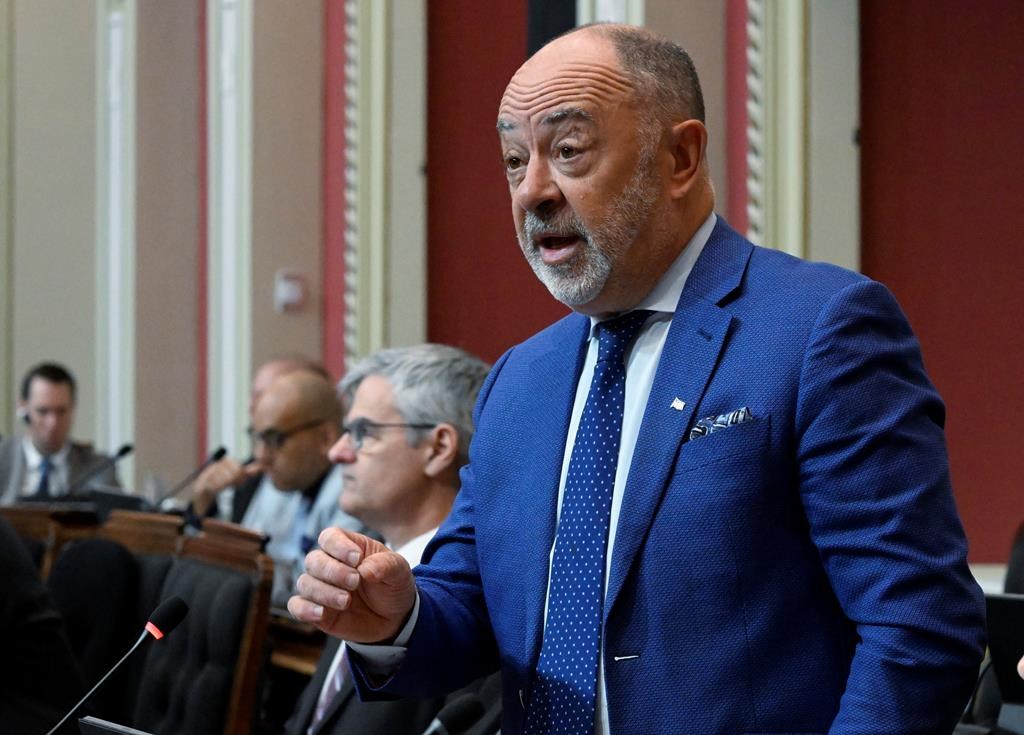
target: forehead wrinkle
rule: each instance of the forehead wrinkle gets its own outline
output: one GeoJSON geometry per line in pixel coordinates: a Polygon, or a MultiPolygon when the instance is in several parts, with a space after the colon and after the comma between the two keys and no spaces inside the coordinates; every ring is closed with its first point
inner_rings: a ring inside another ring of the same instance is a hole
{"type": "MultiPolygon", "coordinates": [[[[555,74],[531,83],[523,81],[521,73],[515,76],[506,89],[499,110],[500,115],[525,112],[530,117],[544,109],[560,103],[568,104],[579,101],[590,102],[599,105],[619,102],[632,96],[633,88],[626,77],[613,67],[605,65],[566,64],[555,74]]],[[[515,125],[500,116],[498,127],[499,132],[514,129],[515,125]]]]}

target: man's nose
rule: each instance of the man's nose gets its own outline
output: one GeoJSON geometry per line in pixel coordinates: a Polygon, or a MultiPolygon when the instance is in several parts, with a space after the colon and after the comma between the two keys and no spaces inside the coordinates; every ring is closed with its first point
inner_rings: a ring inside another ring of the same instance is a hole
{"type": "Polygon", "coordinates": [[[253,454],[254,460],[261,466],[266,467],[269,463],[272,453],[265,442],[261,440],[255,443],[253,454]]]}
{"type": "Polygon", "coordinates": [[[346,432],[333,444],[328,453],[328,457],[333,463],[344,464],[350,464],[356,461],[356,451],[350,433],[346,432]]]}
{"type": "Polygon", "coordinates": [[[564,201],[563,195],[552,173],[549,162],[542,156],[534,156],[527,164],[523,177],[515,187],[513,196],[515,204],[523,210],[540,214],[555,208],[564,201]]]}

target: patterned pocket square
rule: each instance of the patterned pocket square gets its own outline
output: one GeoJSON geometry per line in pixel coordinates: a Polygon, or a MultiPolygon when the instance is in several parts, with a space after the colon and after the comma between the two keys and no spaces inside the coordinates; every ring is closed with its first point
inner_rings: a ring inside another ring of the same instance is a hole
{"type": "Polygon", "coordinates": [[[727,413],[698,420],[688,436],[690,440],[696,439],[724,428],[745,422],[754,418],[747,407],[743,407],[727,413]]]}

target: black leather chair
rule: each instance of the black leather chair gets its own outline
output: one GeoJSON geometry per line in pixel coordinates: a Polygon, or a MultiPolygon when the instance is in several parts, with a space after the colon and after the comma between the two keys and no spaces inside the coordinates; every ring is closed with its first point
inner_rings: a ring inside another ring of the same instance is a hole
{"type": "Polygon", "coordinates": [[[189,605],[189,613],[175,631],[164,640],[150,641],[126,663],[119,682],[108,681],[92,704],[96,716],[158,735],[231,735],[251,732],[264,657],[273,563],[262,551],[264,537],[250,532],[193,537],[181,535],[180,518],[116,510],[94,538],[69,544],[55,563],[50,585],[73,629],[81,633],[77,651],[89,661],[91,682],[98,680],[138,637],[150,612],[164,599],[177,595],[189,605]]]}

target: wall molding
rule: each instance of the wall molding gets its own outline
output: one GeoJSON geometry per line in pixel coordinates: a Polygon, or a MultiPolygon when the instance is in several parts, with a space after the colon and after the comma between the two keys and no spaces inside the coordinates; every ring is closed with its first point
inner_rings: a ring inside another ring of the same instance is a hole
{"type": "Polygon", "coordinates": [[[345,352],[347,363],[383,347],[420,342],[426,338],[426,15],[423,0],[392,1],[346,0],[347,55],[345,96],[347,101],[345,137],[345,352]]]}
{"type": "Polygon", "coordinates": [[[252,330],[252,117],[253,13],[252,0],[208,0],[207,73],[208,147],[208,260],[207,299],[208,306],[207,435],[209,446],[226,445],[237,453],[249,443],[244,428],[248,423],[248,393],[251,380],[252,330]]]}
{"type": "MultiPolygon", "coordinates": [[[[112,451],[135,437],[135,296],[136,239],[135,235],[136,95],[136,0],[105,0],[98,6],[97,21],[96,168],[96,324],[95,389],[96,393],[95,434],[98,444],[112,451]]],[[[134,484],[134,457],[130,456],[121,462],[121,472],[130,487],[134,484]]]]}

